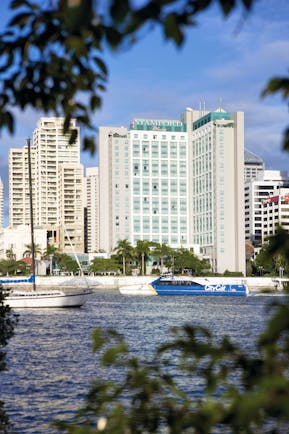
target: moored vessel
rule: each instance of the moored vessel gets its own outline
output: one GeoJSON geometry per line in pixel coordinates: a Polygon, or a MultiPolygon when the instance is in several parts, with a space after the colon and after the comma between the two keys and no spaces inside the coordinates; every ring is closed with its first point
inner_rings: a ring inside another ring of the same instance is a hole
{"type": "Polygon", "coordinates": [[[4,296],[3,304],[13,308],[49,308],[72,307],[80,307],[87,301],[88,297],[93,291],[89,288],[85,288],[73,285],[69,286],[65,282],[58,288],[54,288],[32,289],[31,286],[35,281],[35,276],[31,275],[30,277],[24,278],[0,279],[0,283],[2,286],[2,292],[4,296]]]}
{"type": "Polygon", "coordinates": [[[210,281],[204,278],[196,278],[184,276],[176,276],[172,274],[162,275],[150,283],[137,286],[126,286],[119,288],[120,293],[124,295],[149,295],[172,296],[245,296],[249,295],[248,286],[244,283],[227,283],[210,281]]]}

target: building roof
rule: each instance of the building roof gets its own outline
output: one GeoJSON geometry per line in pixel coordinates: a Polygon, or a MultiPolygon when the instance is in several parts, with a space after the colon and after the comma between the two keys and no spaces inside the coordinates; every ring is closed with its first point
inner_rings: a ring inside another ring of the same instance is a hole
{"type": "Polygon", "coordinates": [[[264,163],[264,162],[261,157],[258,156],[250,151],[249,151],[245,149],[244,156],[245,165],[246,164],[258,164],[263,165],[264,163]]]}

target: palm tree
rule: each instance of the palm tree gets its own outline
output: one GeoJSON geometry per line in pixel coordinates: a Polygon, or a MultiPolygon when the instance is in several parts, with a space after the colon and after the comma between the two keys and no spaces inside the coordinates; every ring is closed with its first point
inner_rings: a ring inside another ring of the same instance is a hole
{"type": "Polygon", "coordinates": [[[129,241],[125,239],[123,240],[119,240],[114,250],[118,256],[122,257],[122,261],[123,275],[127,274],[126,273],[126,266],[127,262],[133,258],[133,251],[134,251],[133,247],[129,241]]]}
{"type": "Polygon", "coordinates": [[[153,247],[152,254],[155,258],[160,260],[160,271],[162,275],[163,271],[165,260],[172,256],[172,248],[171,248],[165,243],[162,244],[158,243],[153,243],[153,247]]]}
{"type": "Polygon", "coordinates": [[[12,246],[11,248],[6,250],[6,255],[7,259],[14,260],[16,260],[16,256],[14,252],[12,246]]]}
{"type": "Polygon", "coordinates": [[[53,268],[55,265],[55,263],[59,263],[60,261],[61,254],[59,250],[55,245],[51,244],[48,243],[44,252],[43,253],[43,258],[49,260],[50,264],[50,269],[49,271],[51,276],[53,272],[53,268]]]}
{"type": "Polygon", "coordinates": [[[54,256],[60,253],[58,248],[57,247],[53,245],[48,243],[45,250],[44,250],[43,254],[43,258],[45,259],[49,259],[52,254],[54,256]]]}
{"type": "Polygon", "coordinates": [[[136,246],[135,250],[138,258],[141,262],[141,273],[142,275],[146,275],[146,264],[150,254],[150,249],[152,245],[152,243],[146,240],[138,240],[136,246]]]}
{"type": "MultiPolygon", "coordinates": [[[[32,255],[32,246],[31,244],[27,244],[25,245],[26,249],[23,254],[23,257],[29,257],[29,259],[32,255]]],[[[42,251],[39,244],[35,244],[34,247],[34,251],[36,257],[37,254],[41,255],[42,253],[42,251]]]]}

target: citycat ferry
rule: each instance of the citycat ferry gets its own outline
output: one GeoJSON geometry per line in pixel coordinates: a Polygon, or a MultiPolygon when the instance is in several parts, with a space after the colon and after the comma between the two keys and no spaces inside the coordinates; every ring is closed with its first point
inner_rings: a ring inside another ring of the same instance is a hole
{"type": "Polygon", "coordinates": [[[194,278],[185,276],[176,276],[172,274],[163,275],[158,278],[149,284],[136,285],[120,287],[119,290],[122,295],[149,295],[172,296],[247,296],[249,292],[247,285],[242,283],[241,284],[233,283],[214,283],[204,278],[194,278]]]}

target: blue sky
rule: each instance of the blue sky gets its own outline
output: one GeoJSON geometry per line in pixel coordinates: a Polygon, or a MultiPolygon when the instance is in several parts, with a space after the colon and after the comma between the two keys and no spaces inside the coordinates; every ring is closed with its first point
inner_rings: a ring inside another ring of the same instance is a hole
{"type": "MultiPolygon", "coordinates": [[[[259,0],[250,14],[244,18],[239,10],[225,20],[217,7],[200,15],[198,19],[198,25],[189,30],[183,47],[179,49],[170,42],[166,41],[158,28],[145,36],[131,49],[117,53],[106,53],[106,60],[110,75],[107,92],[103,96],[103,105],[101,110],[96,112],[93,119],[96,127],[105,125],[128,126],[134,117],[169,119],[178,119],[186,107],[197,109],[204,103],[207,110],[214,110],[221,104],[226,111],[245,111],[245,147],[263,158],[267,169],[289,169],[289,155],[281,150],[282,133],[289,122],[288,106],[280,96],[270,96],[264,99],[260,95],[268,79],[276,75],[286,75],[289,67],[289,13],[288,0],[259,0]]],[[[22,147],[27,136],[31,136],[39,118],[42,114],[38,112],[27,111],[16,113],[17,130],[13,137],[3,133],[0,137],[0,176],[4,181],[6,199],[8,196],[7,169],[8,151],[10,147],[22,147]]],[[[92,157],[87,153],[82,153],[81,160],[86,167],[97,165],[97,154],[92,157]]],[[[8,0],[1,1],[1,12],[3,17],[8,0]]]]}

